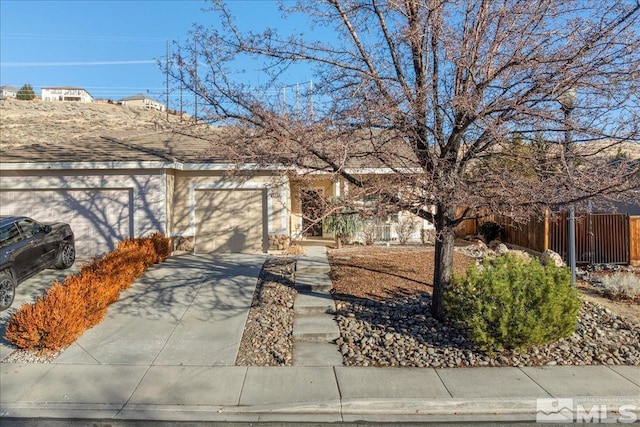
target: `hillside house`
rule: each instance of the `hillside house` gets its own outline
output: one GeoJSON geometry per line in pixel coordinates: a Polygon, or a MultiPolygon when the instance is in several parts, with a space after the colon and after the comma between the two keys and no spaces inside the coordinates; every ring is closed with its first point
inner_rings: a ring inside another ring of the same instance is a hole
{"type": "Polygon", "coordinates": [[[7,85],[3,85],[5,86],[0,86],[0,99],[14,99],[17,97],[17,93],[19,89],[15,87],[7,85]]]}
{"type": "Polygon", "coordinates": [[[93,97],[89,92],[82,88],[74,87],[68,87],[65,86],[61,87],[43,87],[41,93],[42,101],[47,102],[93,102],[93,97]]]}
{"type": "Polygon", "coordinates": [[[153,98],[141,93],[120,99],[119,102],[123,105],[131,107],[139,107],[159,110],[160,111],[165,111],[165,105],[159,101],[153,98]]]}

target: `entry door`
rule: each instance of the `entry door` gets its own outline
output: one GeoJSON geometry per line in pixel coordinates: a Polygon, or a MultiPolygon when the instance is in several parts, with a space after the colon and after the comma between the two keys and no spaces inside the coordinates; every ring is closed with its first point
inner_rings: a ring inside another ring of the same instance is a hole
{"type": "Polygon", "coordinates": [[[321,236],[323,235],[321,216],[322,218],[322,207],[323,189],[301,189],[301,198],[303,221],[303,234],[308,237],[321,236]]]}

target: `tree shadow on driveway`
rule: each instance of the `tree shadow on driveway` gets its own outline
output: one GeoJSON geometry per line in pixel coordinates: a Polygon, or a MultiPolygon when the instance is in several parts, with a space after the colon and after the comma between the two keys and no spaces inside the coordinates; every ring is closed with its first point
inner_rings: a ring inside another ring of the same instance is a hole
{"type": "Polygon", "coordinates": [[[254,255],[250,254],[181,254],[151,268],[126,291],[122,293],[118,301],[110,307],[108,316],[129,315],[147,319],[166,319],[181,320],[189,311],[189,316],[199,320],[213,320],[235,316],[247,310],[250,305],[255,287],[266,256],[259,254],[254,255]]]}

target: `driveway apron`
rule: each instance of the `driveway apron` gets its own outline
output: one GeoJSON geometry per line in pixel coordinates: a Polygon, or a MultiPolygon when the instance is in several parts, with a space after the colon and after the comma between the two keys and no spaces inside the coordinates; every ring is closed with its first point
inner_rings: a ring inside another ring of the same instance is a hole
{"type": "Polygon", "coordinates": [[[53,362],[61,364],[94,364],[227,366],[234,365],[255,287],[265,256],[244,254],[198,255],[185,254],[173,257],[149,270],[128,290],[121,294],[119,301],[110,306],[106,317],[100,324],[87,331],[53,362]]]}

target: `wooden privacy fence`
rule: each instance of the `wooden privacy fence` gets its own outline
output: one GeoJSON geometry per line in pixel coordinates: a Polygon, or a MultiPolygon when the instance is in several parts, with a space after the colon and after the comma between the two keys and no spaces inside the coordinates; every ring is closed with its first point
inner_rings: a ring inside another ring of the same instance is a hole
{"type": "Polygon", "coordinates": [[[629,223],[630,247],[630,264],[634,266],[640,266],[640,216],[631,216],[629,223]]]}
{"type": "MultiPolygon", "coordinates": [[[[609,213],[605,214],[588,213],[577,215],[575,224],[576,236],[576,262],[580,264],[598,264],[603,263],[640,265],[640,216],[630,216],[626,214],[609,213]]],[[[567,259],[568,222],[566,212],[549,213],[543,218],[533,218],[527,223],[516,223],[509,218],[493,215],[484,218],[480,221],[475,219],[465,220],[458,229],[458,236],[472,234],[476,234],[479,224],[488,221],[493,221],[501,225],[502,229],[501,236],[502,241],[540,252],[550,249],[567,259]]]]}

